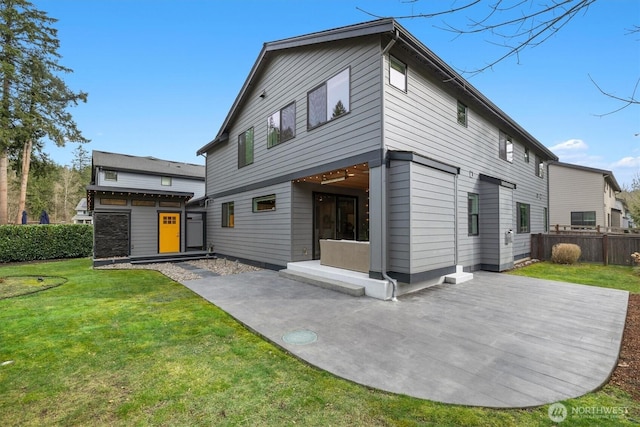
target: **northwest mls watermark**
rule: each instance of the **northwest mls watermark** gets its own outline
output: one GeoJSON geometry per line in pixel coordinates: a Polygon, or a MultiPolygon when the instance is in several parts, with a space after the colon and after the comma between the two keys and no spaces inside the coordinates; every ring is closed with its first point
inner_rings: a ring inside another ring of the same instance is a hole
{"type": "Polygon", "coordinates": [[[548,411],[549,418],[554,422],[560,423],[570,418],[605,419],[615,419],[626,418],[629,413],[629,408],[624,406],[580,406],[570,407],[558,402],[549,406],[548,411]]]}

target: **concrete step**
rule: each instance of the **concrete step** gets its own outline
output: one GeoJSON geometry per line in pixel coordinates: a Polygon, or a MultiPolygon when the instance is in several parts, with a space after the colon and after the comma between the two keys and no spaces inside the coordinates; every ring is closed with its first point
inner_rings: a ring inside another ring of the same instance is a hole
{"type": "Polygon", "coordinates": [[[444,283],[455,284],[462,283],[473,279],[473,274],[468,272],[463,272],[463,265],[456,265],[456,272],[448,275],[444,276],[444,283]]]}
{"type": "Polygon", "coordinates": [[[282,277],[294,280],[315,286],[347,294],[353,296],[365,296],[365,287],[323,277],[300,272],[298,271],[293,271],[289,269],[284,269],[279,271],[279,275],[282,277]]]}

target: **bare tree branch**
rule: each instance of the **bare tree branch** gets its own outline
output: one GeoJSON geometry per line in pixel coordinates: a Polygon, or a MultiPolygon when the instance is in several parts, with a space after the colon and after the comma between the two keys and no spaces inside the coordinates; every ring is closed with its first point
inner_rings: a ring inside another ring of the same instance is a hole
{"type": "Polygon", "coordinates": [[[632,92],[631,96],[626,98],[617,96],[611,93],[604,90],[595,82],[593,78],[589,74],[589,78],[591,81],[602,94],[615,100],[623,102],[623,105],[619,108],[610,112],[602,114],[597,114],[598,117],[603,117],[620,111],[632,105],[636,104],[640,104],[640,100],[636,98],[636,93],[640,84],[640,77],[637,81],[632,92]]]}
{"type": "MultiPolygon", "coordinates": [[[[552,0],[541,3],[536,0],[496,0],[491,4],[477,0],[468,0],[458,7],[427,13],[419,13],[407,15],[395,16],[395,19],[428,19],[446,15],[452,16],[458,12],[465,11],[469,12],[480,11],[480,19],[467,18],[468,24],[466,28],[460,28],[444,22],[444,26],[438,28],[452,32],[457,36],[472,34],[489,34],[502,40],[502,43],[492,43],[506,48],[506,52],[482,67],[474,70],[462,70],[463,73],[476,74],[491,68],[510,57],[515,57],[519,62],[519,55],[524,49],[537,46],[543,43],[564,27],[580,12],[585,13],[596,0],[552,0]]],[[[382,18],[382,16],[357,8],[359,10],[373,17],[382,18]]],[[[418,0],[410,0],[415,5],[418,0]]]]}

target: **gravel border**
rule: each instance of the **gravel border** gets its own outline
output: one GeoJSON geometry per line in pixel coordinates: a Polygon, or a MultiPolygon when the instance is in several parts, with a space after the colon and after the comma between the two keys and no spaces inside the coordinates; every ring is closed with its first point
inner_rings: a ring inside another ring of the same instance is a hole
{"type": "Polygon", "coordinates": [[[208,270],[219,275],[229,275],[261,270],[260,268],[241,263],[237,261],[231,261],[224,259],[203,259],[178,263],[168,262],[160,263],[142,264],[120,263],[110,264],[98,267],[94,267],[94,269],[129,269],[156,270],[175,281],[180,282],[191,280],[196,280],[203,277],[192,270],[183,268],[181,264],[186,263],[199,269],[208,270]]]}

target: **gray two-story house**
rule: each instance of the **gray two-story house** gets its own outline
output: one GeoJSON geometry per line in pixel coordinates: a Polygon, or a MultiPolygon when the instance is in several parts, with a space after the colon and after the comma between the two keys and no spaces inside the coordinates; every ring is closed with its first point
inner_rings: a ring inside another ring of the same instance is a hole
{"type": "Polygon", "coordinates": [[[530,234],[546,231],[548,210],[546,163],[558,158],[394,20],[384,19],[266,43],[215,138],[197,152],[206,156],[207,240],[217,254],[252,261],[274,269],[327,258],[327,265],[356,270],[372,280],[366,294],[383,298],[436,281],[455,271],[504,270],[512,267],[516,260],[530,256],[530,234]]]}
{"type": "Polygon", "coordinates": [[[93,212],[94,236],[94,258],[164,257],[194,250],[206,250],[204,232],[205,213],[198,200],[203,198],[205,185],[205,166],[164,160],[151,157],[142,157],[93,150],[92,155],[92,170],[91,183],[87,188],[87,200],[88,210],[93,212]]]}

